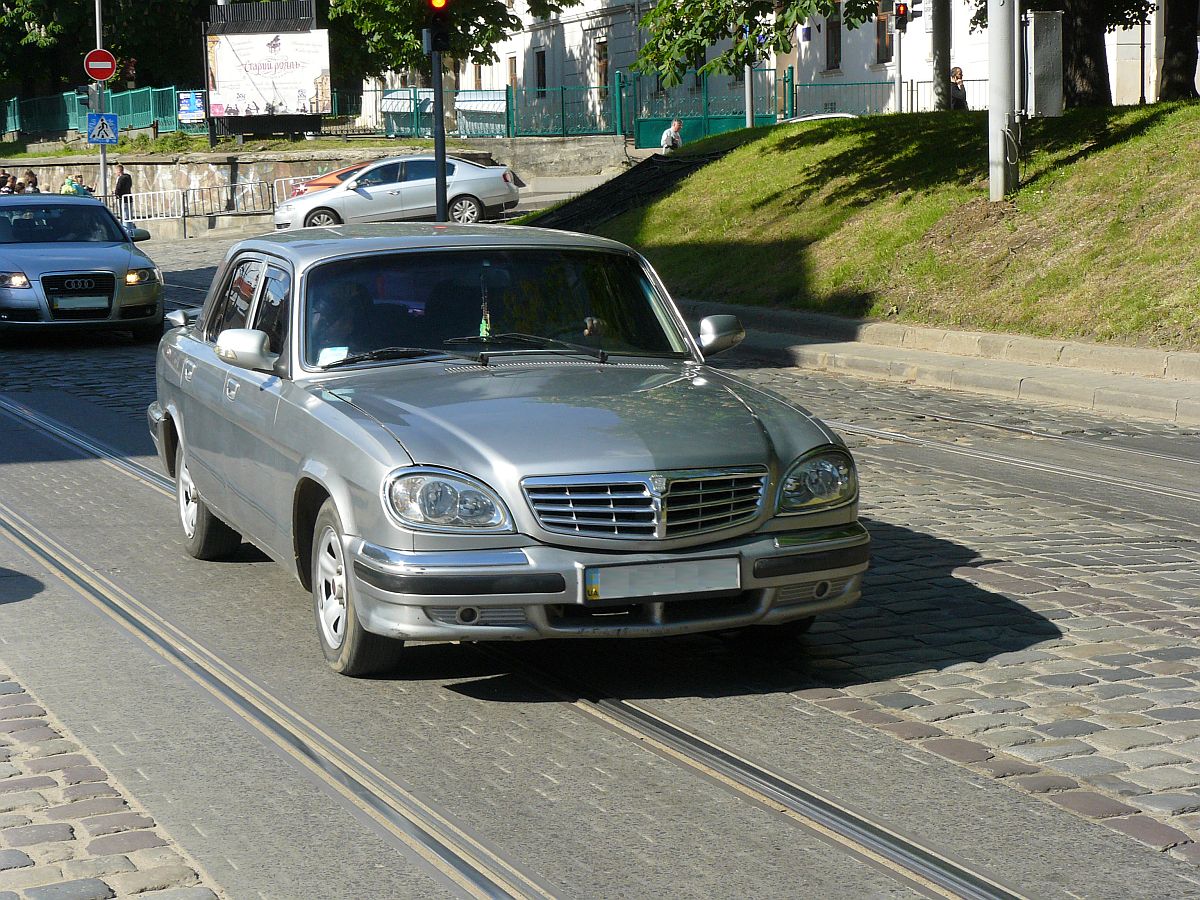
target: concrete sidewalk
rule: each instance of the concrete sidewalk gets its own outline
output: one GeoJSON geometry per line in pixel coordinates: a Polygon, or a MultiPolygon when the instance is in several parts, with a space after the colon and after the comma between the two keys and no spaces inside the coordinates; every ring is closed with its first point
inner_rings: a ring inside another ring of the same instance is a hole
{"type": "Polygon", "coordinates": [[[689,320],[715,314],[739,315],[749,334],[743,347],[755,355],[782,365],[1027,400],[1181,425],[1200,425],[1200,353],[1123,347],[982,332],[968,332],[885,323],[869,323],[814,314],[713,303],[679,301],[689,320]]]}

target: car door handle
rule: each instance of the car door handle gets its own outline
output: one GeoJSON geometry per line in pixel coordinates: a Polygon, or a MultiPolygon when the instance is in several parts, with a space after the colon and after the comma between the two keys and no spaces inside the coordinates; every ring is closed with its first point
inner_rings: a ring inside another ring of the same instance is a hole
{"type": "Polygon", "coordinates": [[[232,378],[227,378],[225,385],[225,395],[228,400],[235,401],[239,386],[239,382],[238,382],[232,378]]]}
{"type": "Polygon", "coordinates": [[[401,190],[393,190],[388,192],[389,195],[397,195],[401,194],[401,190]]]}
{"type": "Polygon", "coordinates": [[[194,360],[188,359],[184,361],[182,368],[182,376],[185,381],[191,381],[195,370],[196,364],[194,360]]]}

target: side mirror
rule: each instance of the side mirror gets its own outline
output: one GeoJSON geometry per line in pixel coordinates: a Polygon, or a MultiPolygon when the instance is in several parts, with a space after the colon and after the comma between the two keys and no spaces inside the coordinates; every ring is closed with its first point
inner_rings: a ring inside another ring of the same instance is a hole
{"type": "Polygon", "coordinates": [[[134,226],[129,226],[127,230],[133,242],[139,242],[151,239],[151,235],[149,231],[143,228],[134,226]]]}
{"type": "Polygon", "coordinates": [[[358,189],[358,179],[352,178],[342,183],[347,191],[354,191],[358,189]]]}
{"type": "Polygon", "coordinates": [[[707,316],[701,321],[699,341],[701,349],[705,355],[714,355],[735,347],[745,339],[745,330],[736,316],[728,315],[707,316]]]}
{"type": "Polygon", "coordinates": [[[224,361],[234,366],[255,371],[272,372],[279,358],[278,354],[269,351],[269,336],[263,331],[251,329],[227,329],[218,335],[215,351],[217,356],[224,361]]]}

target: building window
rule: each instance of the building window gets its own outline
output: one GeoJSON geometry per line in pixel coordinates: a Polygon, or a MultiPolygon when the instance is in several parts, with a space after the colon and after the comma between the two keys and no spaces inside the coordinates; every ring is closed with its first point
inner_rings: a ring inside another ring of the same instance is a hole
{"type": "Polygon", "coordinates": [[[883,64],[891,62],[893,58],[893,36],[889,29],[893,0],[879,0],[875,26],[875,64],[883,64]]]}
{"type": "Polygon", "coordinates": [[[597,82],[600,87],[600,99],[607,99],[609,90],[609,80],[610,76],[609,65],[608,45],[606,40],[597,40],[595,45],[597,72],[597,82]]]}
{"type": "Polygon", "coordinates": [[[535,52],[535,85],[539,96],[542,96],[546,93],[547,85],[546,53],[543,49],[535,52]]]}
{"type": "Polygon", "coordinates": [[[474,63],[474,90],[482,90],[482,65],[478,63],[474,63]]]}
{"type": "Polygon", "coordinates": [[[511,88],[516,89],[518,85],[517,76],[517,63],[515,55],[508,58],[508,83],[511,88]]]}
{"type": "Polygon", "coordinates": [[[841,64],[841,45],[842,29],[841,6],[838,2],[832,14],[827,18],[825,32],[826,70],[840,70],[841,64]]]}

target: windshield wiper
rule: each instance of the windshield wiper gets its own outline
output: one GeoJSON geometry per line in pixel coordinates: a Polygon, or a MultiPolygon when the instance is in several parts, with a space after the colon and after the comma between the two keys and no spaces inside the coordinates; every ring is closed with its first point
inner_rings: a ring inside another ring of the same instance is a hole
{"type": "Polygon", "coordinates": [[[448,355],[444,351],[432,349],[415,347],[398,347],[386,347],[350,355],[326,364],[322,368],[327,370],[360,362],[390,359],[415,358],[442,355],[448,355]]]}
{"type": "MultiPolygon", "coordinates": [[[[585,354],[603,363],[608,360],[608,353],[602,349],[593,348],[574,344],[556,339],[518,332],[507,332],[499,334],[484,336],[466,336],[447,339],[443,344],[461,344],[476,343],[488,345],[493,344],[516,343],[530,345],[550,353],[565,352],[585,354]]],[[[507,349],[484,351],[477,355],[479,360],[484,366],[491,356],[529,353],[538,351],[507,349]]]]}

